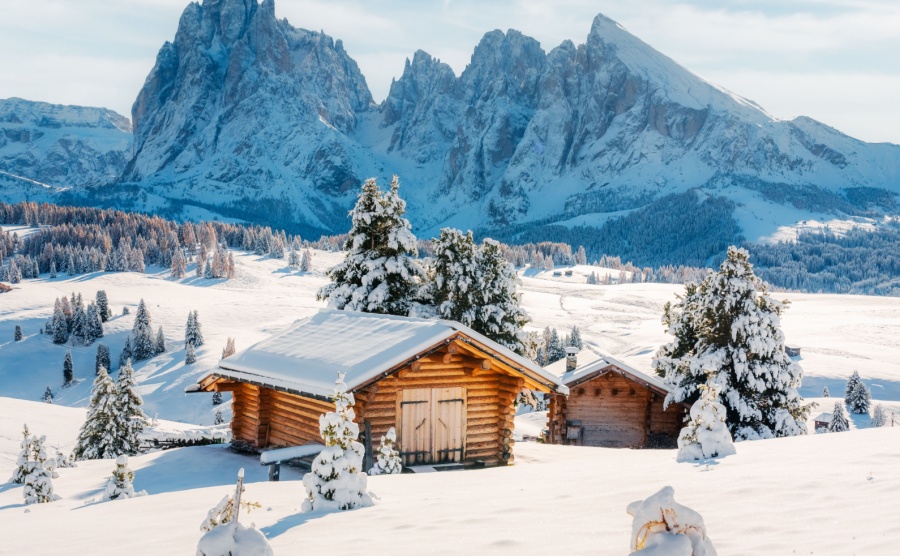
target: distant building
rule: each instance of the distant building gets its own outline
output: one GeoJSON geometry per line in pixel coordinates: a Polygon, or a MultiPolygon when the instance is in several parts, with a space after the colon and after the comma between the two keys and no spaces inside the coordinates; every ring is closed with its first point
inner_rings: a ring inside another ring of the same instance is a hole
{"type": "Polygon", "coordinates": [[[828,429],[832,419],[832,413],[824,412],[817,415],[814,419],[814,427],[816,430],[821,429],[828,429]]]}
{"type": "Polygon", "coordinates": [[[799,347],[792,347],[786,346],[785,349],[786,354],[790,357],[800,357],[801,355],[801,348],[799,347]]]}

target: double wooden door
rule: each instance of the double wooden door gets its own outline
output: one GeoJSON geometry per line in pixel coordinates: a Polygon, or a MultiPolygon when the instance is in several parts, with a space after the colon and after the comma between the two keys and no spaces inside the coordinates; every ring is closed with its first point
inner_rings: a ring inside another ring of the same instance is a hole
{"type": "Polygon", "coordinates": [[[464,457],[466,422],[466,389],[461,387],[429,388],[407,389],[401,391],[400,408],[400,453],[406,466],[422,464],[460,462],[464,457]]]}

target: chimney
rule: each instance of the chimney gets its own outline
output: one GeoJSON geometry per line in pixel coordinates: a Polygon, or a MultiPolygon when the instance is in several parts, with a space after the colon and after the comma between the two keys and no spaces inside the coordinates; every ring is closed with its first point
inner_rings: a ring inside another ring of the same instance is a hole
{"type": "Polygon", "coordinates": [[[577,347],[569,346],[566,349],[566,372],[570,372],[574,370],[577,366],[577,354],[579,350],[577,347]]]}

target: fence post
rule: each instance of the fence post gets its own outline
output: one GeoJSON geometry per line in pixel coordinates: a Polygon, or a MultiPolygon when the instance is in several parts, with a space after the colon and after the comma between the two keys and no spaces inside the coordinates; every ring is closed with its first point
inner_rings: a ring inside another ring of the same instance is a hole
{"type": "Polygon", "coordinates": [[[364,459],[364,469],[367,473],[374,465],[374,459],[372,451],[371,424],[369,421],[364,421],[364,431],[365,436],[364,441],[365,454],[364,459]]]}

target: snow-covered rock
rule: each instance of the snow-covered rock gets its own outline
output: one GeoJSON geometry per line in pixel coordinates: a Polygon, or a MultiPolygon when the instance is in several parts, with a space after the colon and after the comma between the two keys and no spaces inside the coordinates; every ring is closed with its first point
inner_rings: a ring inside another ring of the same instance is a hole
{"type": "Polygon", "coordinates": [[[253,527],[245,527],[239,523],[232,524],[213,528],[202,536],[197,548],[196,556],[274,556],[274,552],[263,534],[253,527]]]}
{"type": "Polygon", "coordinates": [[[697,512],[676,502],[674,498],[674,489],[669,485],[646,499],[633,502],[627,506],[627,511],[633,518],[631,540],[629,548],[634,551],[632,555],[639,554],[643,556],[716,556],[717,552],[706,532],[706,528],[702,516],[697,512]]]}

